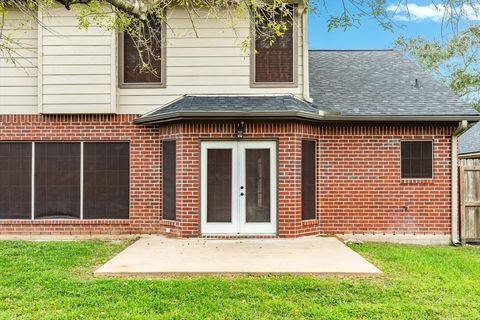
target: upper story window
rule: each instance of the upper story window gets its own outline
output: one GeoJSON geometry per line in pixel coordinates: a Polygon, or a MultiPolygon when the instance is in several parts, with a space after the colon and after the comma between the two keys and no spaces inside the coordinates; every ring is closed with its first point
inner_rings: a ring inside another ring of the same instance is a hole
{"type": "Polygon", "coordinates": [[[160,21],[151,15],[146,22],[133,27],[133,32],[124,31],[120,38],[120,59],[119,63],[120,85],[123,87],[161,87],[165,85],[165,64],[164,31],[164,27],[160,21]]]}
{"type": "Polygon", "coordinates": [[[433,178],[433,141],[401,141],[401,179],[429,179],[433,178]]]}
{"type": "Polygon", "coordinates": [[[252,55],[252,86],[261,86],[288,87],[297,85],[297,77],[296,54],[297,54],[295,21],[296,11],[296,7],[290,4],[285,11],[277,10],[274,18],[276,23],[284,25],[285,29],[283,35],[278,37],[269,25],[272,21],[272,17],[265,14],[261,17],[255,17],[256,25],[254,28],[254,41],[252,41],[253,52],[252,55]]]}

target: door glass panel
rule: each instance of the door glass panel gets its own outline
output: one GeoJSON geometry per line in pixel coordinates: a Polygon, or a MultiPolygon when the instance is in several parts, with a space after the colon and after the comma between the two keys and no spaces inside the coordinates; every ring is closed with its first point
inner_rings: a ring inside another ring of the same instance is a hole
{"type": "Polygon", "coordinates": [[[208,149],[207,156],[207,222],[232,222],[232,149],[208,149]]]}
{"type": "Polygon", "coordinates": [[[246,183],[246,222],[270,222],[270,157],[270,149],[246,149],[245,153],[246,171],[246,175],[245,179],[246,183]]]}

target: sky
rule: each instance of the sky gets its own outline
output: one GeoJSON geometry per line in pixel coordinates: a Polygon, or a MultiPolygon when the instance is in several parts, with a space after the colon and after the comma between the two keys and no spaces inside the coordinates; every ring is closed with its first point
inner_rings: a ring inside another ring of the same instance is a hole
{"type": "MultiPolygon", "coordinates": [[[[452,32],[448,27],[442,28],[442,24],[443,8],[432,5],[432,0],[408,0],[408,9],[404,6],[397,8],[398,1],[387,2],[387,7],[392,16],[395,26],[393,31],[385,31],[373,18],[362,20],[360,27],[351,27],[346,30],[340,29],[335,29],[328,32],[327,27],[327,20],[330,15],[324,9],[320,8],[319,12],[309,15],[309,49],[389,49],[394,47],[394,43],[397,38],[402,35],[407,38],[419,36],[422,36],[428,39],[435,39],[443,40],[448,39],[452,32]]],[[[466,17],[465,21],[461,23],[460,29],[469,24],[476,23],[480,23],[480,15],[475,13],[471,8],[465,8],[466,17]]],[[[339,0],[326,0],[328,11],[332,13],[339,12],[341,3],[339,0]]]]}

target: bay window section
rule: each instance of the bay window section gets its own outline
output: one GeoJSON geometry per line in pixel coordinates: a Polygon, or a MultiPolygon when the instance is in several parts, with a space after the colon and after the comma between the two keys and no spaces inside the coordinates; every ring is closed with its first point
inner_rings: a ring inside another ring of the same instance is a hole
{"type": "Polygon", "coordinates": [[[167,140],[162,142],[163,146],[162,150],[163,156],[162,172],[163,194],[162,192],[163,200],[163,211],[162,218],[168,220],[176,220],[176,140],[167,140]]]}
{"type": "Polygon", "coordinates": [[[302,220],[309,220],[316,219],[316,142],[311,140],[302,140],[301,169],[301,184],[302,206],[302,220]]]}

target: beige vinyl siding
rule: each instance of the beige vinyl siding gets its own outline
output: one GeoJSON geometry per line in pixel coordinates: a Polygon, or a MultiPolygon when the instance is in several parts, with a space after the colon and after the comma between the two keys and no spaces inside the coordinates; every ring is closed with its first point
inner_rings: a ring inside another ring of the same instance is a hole
{"type": "MultiPolygon", "coordinates": [[[[0,58],[0,113],[125,113],[142,114],[162,106],[185,94],[214,94],[237,95],[293,94],[302,98],[303,90],[303,58],[301,16],[298,17],[298,86],[287,88],[252,88],[250,84],[250,49],[241,50],[243,42],[248,40],[250,29],[250,22],[247,17],[230,19],[226,17],[215,18],[193,17],[194,29],[187,13],[181,9],[167,10],[166,88],[117,88],[117,52],[116,35],[93,26],[86,31],[78,29],[78,23],[74,12],[59,7],[48,11],[48,17],[44,12],[40,17],[46,28],[37,29],[35,22],[23,31],[14,33],[20,40],[32,47],[27,53],[23,48],[18,51],[24,56],[17,60],[24,68],[19,68],[7,63],[4,58],[0,58]],[[37,47],[43,48],[37,54],[37,47]]],[[[11,11],[7,19],[15,25],[23,20],[19,12],[11,11]]]]}
{"type": "Polygon", "coordinates": [[[116,113],[116,57],[114,35],[96,26],[92,26],[85,30],[79,30],[78,21],[74,11],[69,11],[59,6],[43,14],[42,22],[45,27],[42,31],[42,65],[41,98],[42,102],[39,106],[39,113],[116,113]]]}
{"type": "Polygon", "coordinates": [[[3,31],[7,36],[11,36],[17,44],[14,45],[15,51],[15,65],[5,56],[0,56],[0,114],[7,114],[11,113],[22,114],[29,114],[37,112],[37,23],[32,19],[25,24],[26,17],[19,11],[15,9],[10,9],[7,14],[3,31]]]}
{"type": "Polygon", "coordinates": [[[236,18],[232,20],[225,17],[206,19],[202,17],[193,17],[194,29],[187,13],[179,8],[167,11],[167,42],[166,59],[166,88],[131,88],[119,89],[119,112],[140,114],[148,112],[185,94],[224,94],[228,95],[271,94],[281,94],[290,93],[302,97],[303,91],[303,71],[301,15],[298,19],[298,87],[292,88],[251,88],[250,83],[250,49],[242,50],[242,42],[247,40],[250,32],[250,21],[246,18],[236,18]]]}

